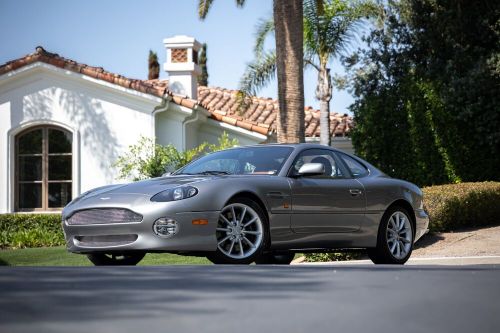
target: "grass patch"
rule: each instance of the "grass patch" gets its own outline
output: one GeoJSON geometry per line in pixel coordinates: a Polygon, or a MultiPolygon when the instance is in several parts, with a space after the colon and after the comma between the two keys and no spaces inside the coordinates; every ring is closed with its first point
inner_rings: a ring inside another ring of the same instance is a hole
{"type": "MultiPolygon", "coordinates": [[[[51,247],[49,248],[37,248],[15,249],[0,250],[0,265],[15,266],[93,266],[85,255],[69,253],[64,247],[51,247]]],[[[143,266],[152,265],[190,265],[211,264],[205,257],[191,257],[165,253],[159,254],[155,253],[153,254],[147,254],[143,260],[138,264],[143,266]]]]}

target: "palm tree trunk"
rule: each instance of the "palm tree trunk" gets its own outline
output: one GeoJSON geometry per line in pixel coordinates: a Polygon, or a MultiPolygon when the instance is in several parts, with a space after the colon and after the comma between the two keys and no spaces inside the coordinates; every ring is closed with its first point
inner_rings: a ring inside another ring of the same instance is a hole
{"type": "Polygon", "coordinates": [[[276,46],[279,111],[277,131],[278,142],[283,143],[305,142],[304,105],[303,64],[303,0],[274,0],[273,9],[276,46]]]}
{"type": "Polygon", "coordinates": [[[330,121],[330,102],[332,95],[332,87],[330,73],[330,69],[326,68],[326,66],[322,65],[318,73],[318,79],[316,91],[316,97],[320,102],[320,144],[331,146],[330,121]]]}

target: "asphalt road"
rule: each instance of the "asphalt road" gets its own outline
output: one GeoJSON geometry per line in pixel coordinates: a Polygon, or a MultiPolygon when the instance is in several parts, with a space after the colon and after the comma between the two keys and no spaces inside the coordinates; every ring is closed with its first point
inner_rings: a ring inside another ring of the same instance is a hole
{"type": "Polygon", "coordinates": [[[34,267],[0,267],[0,333],[31,332],[121,332],[151,333],[210,332],[266,333],[271,332],[327,332],[331,333],[360,332],[500,332],[500,266],[411,266],[399,267],[377,266],[270,266],[180,266],[158,267],[119,267],[115,268],[89,267],[38,268],[34,267]]]}

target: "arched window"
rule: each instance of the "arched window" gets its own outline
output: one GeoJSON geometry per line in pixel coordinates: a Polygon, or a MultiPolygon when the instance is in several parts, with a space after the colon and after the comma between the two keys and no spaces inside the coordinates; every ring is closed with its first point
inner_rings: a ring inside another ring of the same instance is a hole
{"type": "Polygon", "coordinates": [[[72,134],[68,131],[59,127],[51,126],[41,126],[25,130],[16,136],[16,210],[21,211],[50,210],[59,210],[71,201],[72,193],[72,134]]]}

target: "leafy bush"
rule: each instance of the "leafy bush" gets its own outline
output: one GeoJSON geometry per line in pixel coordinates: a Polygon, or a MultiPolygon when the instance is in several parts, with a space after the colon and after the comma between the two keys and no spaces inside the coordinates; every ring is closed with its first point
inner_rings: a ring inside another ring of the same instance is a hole
{"type": "Polygon", "coordinates": [[[430,231],[448,231],[463,227],[476,227],[496,224],[500,224],[500,182],[478,182],[474,183],[465,183],[434,186],[423,188],[425,208],[430,217],[430,231]]]}
{"type": "Polygon", "coordinates": [[[120,179],[128,179],[139,180],[158,177],[167,172],[171,172],[176,170],[187,164],[195,158],[205,154],[233,147],[238,145],[238,139],[230,139],[228,134],[225,131],[218,140],[218,144],[209,144],[205,142],[198,146],[189,150],[184,151],[180,151],[174,146],[170,144],[165,146],[155,143],[153,139],[142,137],[137,144],[129,146],[129,151],[125,154],[119,157],[114,166],[120,168],[120,179]]]}
{"type": "Polygon", "coordinates": [[[61,214],[0,214],[0,248],[14,248],[37,247],[57,246],[65,244],[61,223],[61,214]]]}
{"type": "Polygon", "coordinates": [[[320,262],[341,261],[354,260],[359,258],[362,253],[358,251],[346,251],[344,252],[319,253],[308,253],[304,254],[307,262],[320,262]]]}

